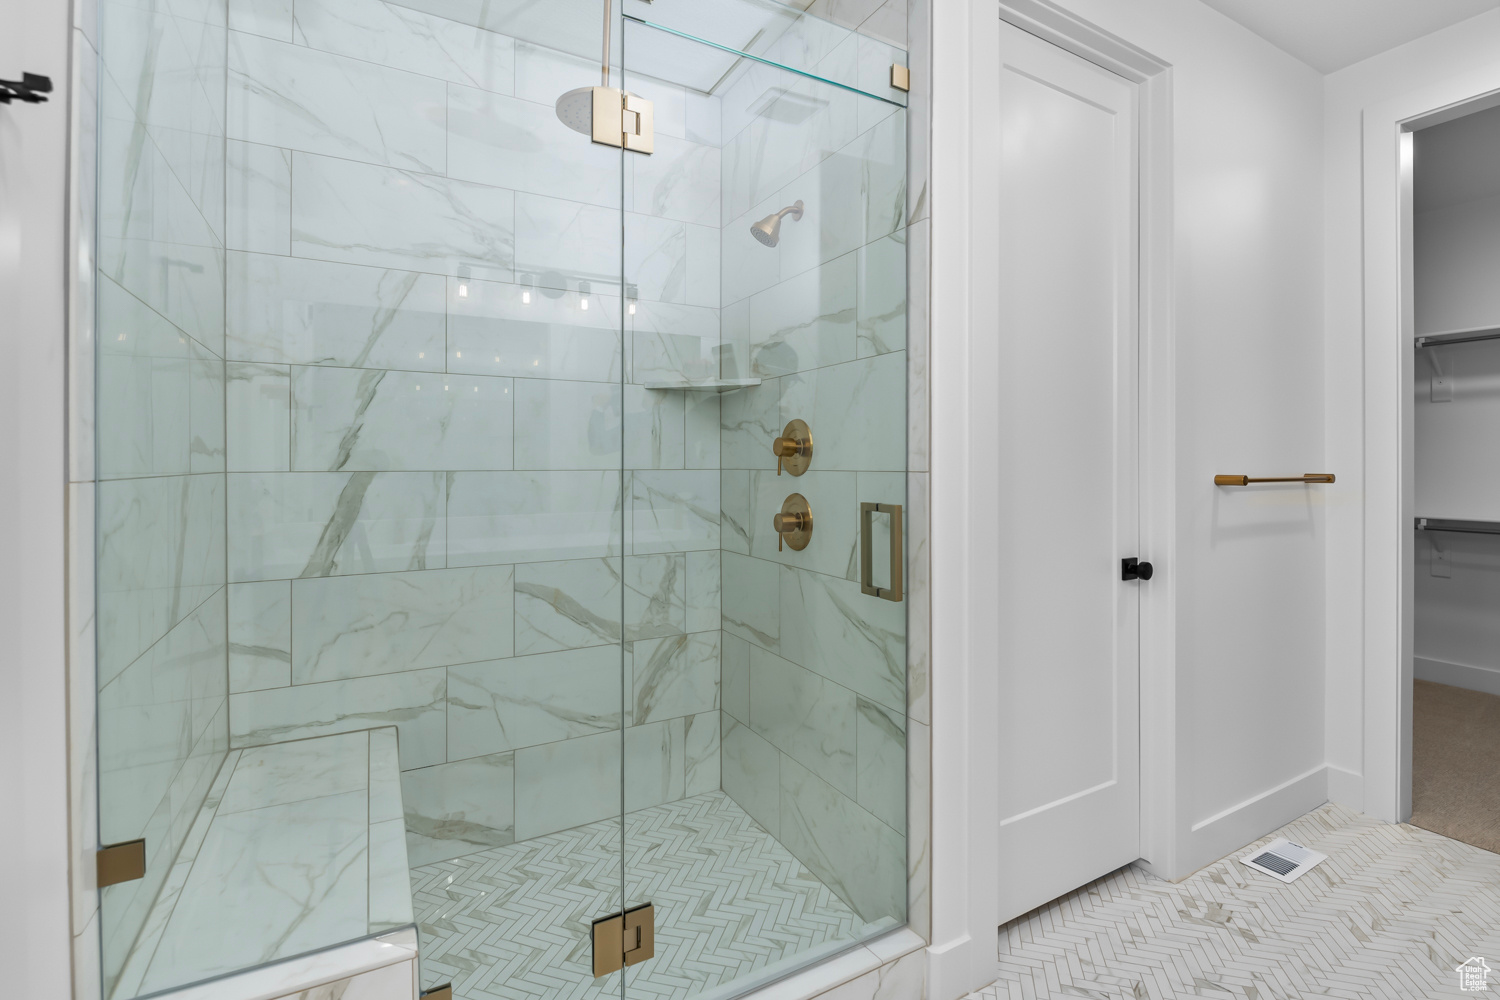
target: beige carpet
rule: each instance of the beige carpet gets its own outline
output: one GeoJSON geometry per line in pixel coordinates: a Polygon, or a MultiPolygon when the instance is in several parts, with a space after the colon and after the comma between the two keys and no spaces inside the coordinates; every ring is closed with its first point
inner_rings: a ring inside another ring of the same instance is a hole
{"type": "Polygon", "coordinates": [[[1412,825],[1500,854],[1500,697],[1424,681],[1414,682],[1412,825]]]}

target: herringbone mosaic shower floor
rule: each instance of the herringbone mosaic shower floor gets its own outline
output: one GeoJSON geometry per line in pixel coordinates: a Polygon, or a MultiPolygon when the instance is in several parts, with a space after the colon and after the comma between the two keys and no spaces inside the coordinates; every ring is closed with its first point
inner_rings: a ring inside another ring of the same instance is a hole
{"type": "MultiPolygon", "coordinates": [[[[723,792],[710,792],[626,815],[626,874],[630,903],[652,901],[656,910],[656,958],[629,970],[630,1000],[676,1000],[734,990],[731,981],[847,945],[863,935],[859,918],[723,792]]],[[[600,1000],[621,995],[618,974],[594,980],[587,934],[592,920],[620,905],[620,825],[612,819],[412,870],[413,896],[420,932],[423,988],[451,981],[457,1000],[600,1000]]]]}
{"type": "Polygon", "coordinates": [[[1176,884],[1155,879],[1134,867],[1122,869],[1000,929],[998,982],[972,996],[984,1000],[1073,998],[1298,1000],[1309,997],[1443,999],[1494,995],[1500,983],[1493,975],[1488,993],[1463,993],[1457,967],[1472,957],[1487,957],[1491,969],[1500,966],[1500,856],[1408,825],[1384,824],[1331,804],[1304,816],[1278,833],[1331,856],[1292,884],[1283,884],[1239,864],[1248,847],[1176,884]]]}

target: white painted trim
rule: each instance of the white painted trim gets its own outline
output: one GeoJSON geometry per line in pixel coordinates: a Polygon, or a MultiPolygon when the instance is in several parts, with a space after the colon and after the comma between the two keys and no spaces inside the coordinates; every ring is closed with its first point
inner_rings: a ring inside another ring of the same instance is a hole
{"type": "Polygon", "coordinates": [[[71,95],[71,10],[66,0],[38,0],[6,6],[0,41],[0,63],[10,78],[24,70],[50,76],[55,88],[47,103],[0,105],[0,357],[0,525],[0,631],[6,646],[0,661],[0,795],[0,855],[6,859],[0,879],[0,961],[7,996],[67,997],[71,982],[66,679],[66,382],[68,142],[71,95]]]}
{"type": "Polygon", "coordinates": [[[1491,106],[1500,87],[1500,65],[1491,65],[1468,77],[1438,82],[1366,108],[1362,115],[1364,434],[1362,629],[1363,717],[1362,805],[1367,814],[1391,823],[1410,818],[1411,699],[1414,655],[1412,519],[1415,513],[1412,456],[1413,403],[1409,389],[1413,359],[1411,236],[1411,129],[1450,120],[1464,110],[1491,106]]]}
{"type": "Polygon", "coordinates": [[[1414,677],[1417,679],[1500,696],[1500,669],[1470,665],[1414,656],[1414,677]]]}
{"type": "MultiPolygon", "coordinates": [[[[985,189],[973,184],[972,169],[981,143],[993,140],[976,115],[983,94],[998,93],[998,31],[995,4],[983,0],[936,4],[933,17],[932,288],[932,687],[933,710],[932,936],[928,974],[931,1000],[951,1000],[994,980],[998,866],[994,835],[999,818],[994,776],[998,747],[993,723],[997,684],[992,671],[972,669],[971,649],[982,648],[984,621],[970,610],[986,606],[990,566],[975,555],[993,549],[982,511],[969,510],[967,497],[982,494],[985,477],[996,473],[970,429],[984,424],[987,401],[968,396],[966,372],[982,362],[988,339],[978,334],[986,318],[976,313],[971,276],[982,272],[990,241],[975,238],[969,222],[985,189]]],[[[1162,567],[1142,608],[1142,703],[1152,705],[1143,722],[1142,767],[1142,850],[1166,873],[1177,870],[1177,739],[1175,582],[1176,536],[1175,352],[1172,297],[1171,73],[1166,64],[1044,0],[1001,0],[1000,17],[1140,84],[1142,280],[1142,544],[1162,567]]]]}
{"type": "Polygon", "coordinates": [[[1268,790],[1253,796],[1192,825],[1186,847],[1187,856],[1181,859],[1182,866],[1174,880],[1179,880],[1207,865],[1212,864],[1264,836],[1267,831],[1280,828],[1328,801],[1328,767],[1321,764],[1268,790]]]}

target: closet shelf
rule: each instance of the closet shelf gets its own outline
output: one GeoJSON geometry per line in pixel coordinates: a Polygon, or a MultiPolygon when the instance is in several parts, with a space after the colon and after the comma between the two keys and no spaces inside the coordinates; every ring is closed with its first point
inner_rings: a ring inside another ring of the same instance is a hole
{"type": "Polygon", "coordinates": [[[1417,530],[1488,534],[1500,534],[1500,521],[1475,520],[1415,517],[1415,526],[1417,530]]]}
{"type": "Polygon", "coordinates": [[[715,391],[722,394],[760,385],[762,380],[757,377],[747,379],[714,379],[691,381],[686,380],[666,381],[657,381],[642,383],[645,389],[656,390],[715,391]]]}
{"type": "Polygon", "coordinates": [[[1417,336],[1414,341],[1415,347],[1419,349],[1454,344],[1500,339],[1500,327],[1482,327],[1417,336]]]}

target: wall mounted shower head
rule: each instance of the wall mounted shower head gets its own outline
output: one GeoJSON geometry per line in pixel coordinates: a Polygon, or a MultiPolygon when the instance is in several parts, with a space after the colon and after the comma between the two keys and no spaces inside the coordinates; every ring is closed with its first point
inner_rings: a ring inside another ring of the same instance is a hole
{"type": "Polygon", "coordinates": [[[751,233],[759,242],[768,247],[774,247],[778,244],[782,218],[788,214],[792,215],[794,221],[801,219],[804,213],[803,201],[799,200],[792,205],[759,221],[751,226],[751,233]]]}

